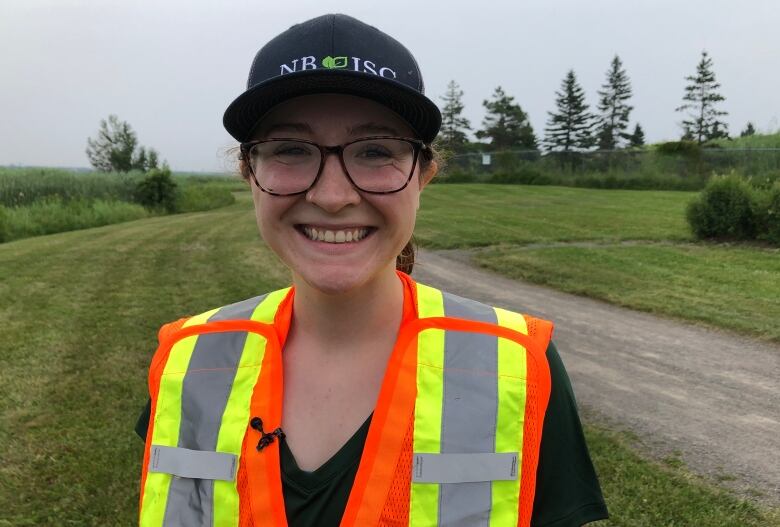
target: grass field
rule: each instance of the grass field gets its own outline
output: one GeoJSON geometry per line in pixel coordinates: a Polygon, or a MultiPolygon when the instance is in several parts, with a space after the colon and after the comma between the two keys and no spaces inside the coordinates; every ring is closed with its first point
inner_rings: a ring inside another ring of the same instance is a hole
{"type": "Polygon", "coordinates": [[[770,340],[780,340],[780,249],[754,246],[730,246],[694,243],[684,217],[685,206],[696,194],[685,192],[576,189],[560,187],[473,185],[432,186],[423,196],[416,236],[421,245],[433,248],[472,248],[491,246],[475,253],[476,263],[505,275],[604,300],[631,308],[732,330],[770,340]]]}
{"type": "MultiPolygon", "coordinates": [[[[81,526],[129,525],[135,523],[142,443],[131,431],[147,397],[146,370],[156,343],[156,331],[162,323],[287,285],[287,273],[259,240],[248,194],[242,194],[234,205],[208,212],[149,218],[132,222],[21,240],[0,245],[0,317],[3,321],[0,360],[0,459],[0,526],[76,525],[81,526]]],[[[776,516],[700,482],[679,468],[644,460],[629,437],[594,427],[586,428],[613,520],[602,525],[627,526],[780,526],[776,516]]],[[[586,196],[555,190],[546,204],[543,194],[532,194],[535,206],[527,206],[521,197],[511,198],[506,190],[494,189],[532,219],[517,222],[532,240],[548,242],[557,238],[536,233],[543,227],[554,233],[543,217],[584,239],[588,221],[592,221],[594,235],[602,240],[621,239],[620,231],[597,213],[571,216],[560,203],[581,204],[586,196]]],[[[436,206],[448,209],[457,203],[463,219],[472,200],[450,187],[433,189],[423,204],[426,217],[420,222],[420,239],[434,240],[445,224],[431,213],[436,206]]],[[[587,196],[619,211],[608,213],[622,221],[640,237],[652,207],[631,206],[631,200],[609,192],[587,196]]],[[[646,239],[686,238],[680,222],[669,217],[661,227],[647,225],[646,239]]],[[[483,195],[480,217],[500,220],[500,213],[486,205],[488,197],[483,195]]],[[[479,245],[479,230],[466,229],[468,244],[479,245]]],[[[670,204],[675,198],[649,192],[648,199],[670,204]]],[[[469,224],[465,219],[451,228],[469,224]]]]}

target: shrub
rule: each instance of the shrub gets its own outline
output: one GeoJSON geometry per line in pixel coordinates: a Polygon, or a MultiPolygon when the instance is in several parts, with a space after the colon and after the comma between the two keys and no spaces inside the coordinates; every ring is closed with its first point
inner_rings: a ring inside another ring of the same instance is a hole
{"type": "Polygon", "coordinates": [[[746,180],[732,173],[731,175],[712,178],[700,195],[688,205],[686,214],[689,225],[696,236],[700,238],[753,239],[756,235],[757,226],[755,192],[746,180]]]}
{"type": "Polygon", "coordinates": [[[181,187],[177,194],[175,207],[178,212],[190,212],[210,210],[216,208],[226,206],[234,203],[235,199],[230,189],[223,184],[202,184],[198,185],[190,185],[181,187]]]}
{"type": "Polygon", "coordinates": [[[8,215],[6,211],[6,207],[0,204],[0,244],[6,241],[8,237],[8,215]]]}
{"type": "Polygon", "coordinates": [[[777,181],[770,189],[763,192],[757,202],[757,215],[758,221],[759,237],[776,245],[780,245],[780,181],[777,181]]]}
{"type": "Polygon", "coordinates": [[[162,209],[169,213],[176,212],[176,190],[177,186],[172,178],[170,169],[164,165],[163,168],[150,170],[146,176],[137,184],[135,195],[135,200],[143,206],[153,210],[158,210],[162,209]]]}
{"type": "Polygon", "coordinates": [[[508,184],[548,185],[553,184],[552,179],[534,167],[524,166],[511,171],[494,173],[488,180],[489,183],[508,184]]]}
{"type": "Polygon", "coordinates": [[[478,181],[474,173],[460,170],[452,170],[442,174],[441,177],[434,178],[434,182],[443,183],[472,183],[478,181]]]}
{"type": "Polygon", "coordinates": [[[697,142],[693,141],[681,140],[683,141],[675,141],[662,143],[657,145],[656,150],[659,153],[665,155],[681,155],[686,157],[699,158],[702,152],[702,147],[697,142]]]}

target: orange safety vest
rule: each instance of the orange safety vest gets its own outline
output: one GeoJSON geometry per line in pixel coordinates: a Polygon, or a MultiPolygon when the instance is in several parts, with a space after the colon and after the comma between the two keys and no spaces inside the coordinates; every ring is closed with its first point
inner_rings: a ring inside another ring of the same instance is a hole
{"type": "MultiPolygon", "coordinates": [[[[420,527],[453,525],[530,526],[542,429],[550,391],[550,375],[545,353],[554,327],[550,322],[492,307],[414,282],[407,274],[397,272],[405,287],[405,303],[414,307],[414,314],[401,325],[386,371],[352,490],[341,523],[342,527],[382,525],[420,527]]],[[[287,288],[167,324],[160,329],[160,342],[149,371],[149,387],[152,403],[141,477],[140,525],[144,527],[204,526],[225,527],[279,527],[287,525],[282,492],[278,441],[272,441],[282,419],[282,350],[292,315],[294,288],[287,288]]]]}

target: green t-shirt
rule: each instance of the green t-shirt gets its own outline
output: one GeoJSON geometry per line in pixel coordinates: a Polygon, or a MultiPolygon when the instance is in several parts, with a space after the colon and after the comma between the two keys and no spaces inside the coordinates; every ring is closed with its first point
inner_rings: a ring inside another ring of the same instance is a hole
{"type": "MultiPolygon", "coordinates": [[[[545,415],[537,476],[536,492],[531,523],[532,527],[578,527],[589,522],[607,518],[607,510],[585,441],[571,384],[556,348],[551,341],[546,353],[550,367],[552,388],[547,411],[545,415]]],[[[299,469],[288,446],[282,441],[280,451],[282,486],[288,523],[292,527],[326,527],[339,525],[357,470],[370,423],[370,416],[339,451],[314,472],[307,472],[299,469]]],[[[150,401],[136,423],[136,433],[145,439],[150,413],[150,401]]]]}

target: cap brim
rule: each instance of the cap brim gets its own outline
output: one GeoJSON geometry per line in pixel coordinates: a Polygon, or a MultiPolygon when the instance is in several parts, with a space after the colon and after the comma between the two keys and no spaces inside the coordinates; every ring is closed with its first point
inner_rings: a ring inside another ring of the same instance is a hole
{"type": "Polygon", "coordinates": [[[339,93],[358,96],[373,100],[389,108],[403,118],[415,131],[423,142],[430,143],[437,136],[441,123],[441,115],[437,106],[429,99],[417,91],[403,84],[373,75],[359,72],[339,70],[321,69],[279,76],[251,88],[234,100],[228,107],[223,117],[224,128],[237,140],[243,142],[251,140],[250,135],[259,119],[265,115],[272,107],[294,97],[319,93],[339,93]]]}

